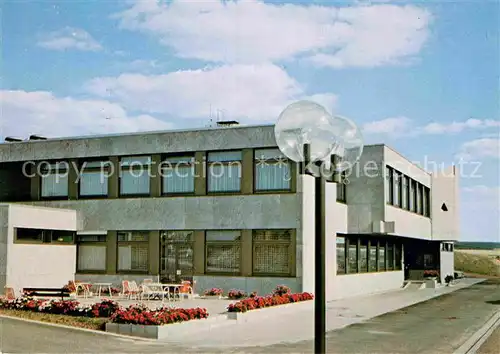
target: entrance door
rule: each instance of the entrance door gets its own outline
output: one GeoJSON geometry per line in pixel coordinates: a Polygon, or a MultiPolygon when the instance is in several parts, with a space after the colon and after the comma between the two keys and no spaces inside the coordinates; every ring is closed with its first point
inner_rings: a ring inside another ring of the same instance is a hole
{"type": "Polygon", "coordinates": [[[187,280],[192,281],[193,273],[193,232],[189,231],[169,231],[161,233],[161,257],[160,262],[161,282],[173,282],[178,283],[183,280],[187,280]]]}

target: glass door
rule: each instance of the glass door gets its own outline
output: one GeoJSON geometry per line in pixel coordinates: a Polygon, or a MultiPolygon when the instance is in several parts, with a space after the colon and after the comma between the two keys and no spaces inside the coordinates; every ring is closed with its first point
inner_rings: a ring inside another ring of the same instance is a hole
{"type": "Polygon", "coordinates": [[[183,280],[187,280],[192,281],[193,273],[193,231],[166,231],[161,233],[161,256],[160,265],[161,281],[164,283],[179,283],[183,280]]]}

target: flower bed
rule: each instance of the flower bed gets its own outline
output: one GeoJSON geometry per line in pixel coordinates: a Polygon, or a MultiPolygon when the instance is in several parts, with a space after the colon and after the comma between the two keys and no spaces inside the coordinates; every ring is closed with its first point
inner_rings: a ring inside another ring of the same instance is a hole
{"type": "Polygon", "coordinates": [[[76,317],[109,317],[119,309],[119,305],[113,301],[107,300],[91,305],[81,305],[78,301],[70,300],[65,300],[61,301],[57,300],[40,300],[25,296],[12,300],[0,300],[0,309],[36,312],[48,314],[64,315],[76,317]]]}
{"type": "Polygon", "coordinates": [[[309,293],[306,292],[302,293],[292,294],[288,293],[281,295],[274,294],[262,297],[258,296],[241,300],[233,304],[230,304],[227,309],[230,313],[235,312],[244,313],[252,310],[294,303],[311,300],[313,299],[313,295],[309,293]]]}
{"type": "Polygon", "coordinates": [[[108,318],[111,322],[119,324],[156,325],[156,326],[193,320],[208,318],[209,315],[206,309],[202,308],[186,309],[180,309],[164,308],[153,310],[143,306],[131,306],[125,309],[121,307],[115,302],[110,300],[106,300],[92,305],[82,305],[78,301],[70,300],[59,301],[53,300],[50,301],[34,299],[30,297],[23,297],[13,300],[0,300],[0,310],[6,312],[10,311],[56,315],[70,317],[93,318],[108,318]]]}
{"type": "Polygon", "coordinates": [[[215,298],[220,299],[223,297],[224,293],[223,289],[219,288],[213,288],[206,290],[204,293],[204,297],[207,298],[215,298]]]}
{"type": "Polygon", "coordinates": [[[111,320],[113,323],[126,324],[149,325],[162,325],[198,319],[203,319],[208,318],[209,315],[206,309],[202,308],[185,309],[169,308],[164,308],[155,310],[151,310],[144,306],[135,306],[133,305],[125,309],[119,309],[111,316],[111,320]]]}

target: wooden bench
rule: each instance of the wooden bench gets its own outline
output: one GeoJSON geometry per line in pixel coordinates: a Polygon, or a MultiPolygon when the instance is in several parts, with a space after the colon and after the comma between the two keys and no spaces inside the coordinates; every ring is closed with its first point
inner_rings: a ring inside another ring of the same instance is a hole
{"type": "Polygon", "coordinates": [[[23,291],[26,295],[30,296],[45,297],[59,297],[63,300],[65,298],[70,297],[70,292],[68,289],[64,288],[24,288],[23,291]]]}

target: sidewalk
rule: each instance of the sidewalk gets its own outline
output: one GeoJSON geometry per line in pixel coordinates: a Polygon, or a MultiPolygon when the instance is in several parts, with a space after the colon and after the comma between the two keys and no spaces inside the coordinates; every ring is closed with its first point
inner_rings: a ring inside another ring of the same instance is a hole
{"type": "MultiPolygon", "coordinates": [[[[284,316],[269,318],[261,322],[251,322],[234,324],[226,326],[213,328],[202,332],[166,340],[163,342],[180,343],[198,348],[223,347],[265,346],[280,343],[295,343],[300,341],[313,339],[314,333],[314,304],[312,300],[310,310],[305,309],[284,316]]],[[[350,298],[330,302],[327,306],[327,332],[367,320],[374,317],[419,303],[481,282],[484,279],[462,279],[459,283],[453,286],[434,289],[410,290],[401,289],[389,292],[350,298]]]]}

